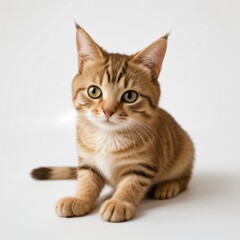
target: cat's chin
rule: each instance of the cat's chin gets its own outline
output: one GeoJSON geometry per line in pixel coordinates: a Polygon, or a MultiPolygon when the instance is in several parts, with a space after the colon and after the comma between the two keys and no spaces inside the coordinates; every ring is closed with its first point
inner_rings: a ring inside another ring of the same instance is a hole
{"type": "Polygon", "coordinates": [[[127,127],[125,126],[128,124],[122,123],[117,123],[110,121],[100,121],[94,120],[96,121],[91,121],[96,127],[102,130],[111,132],[112,131],[117,131],[122,130],[127,127]]]}

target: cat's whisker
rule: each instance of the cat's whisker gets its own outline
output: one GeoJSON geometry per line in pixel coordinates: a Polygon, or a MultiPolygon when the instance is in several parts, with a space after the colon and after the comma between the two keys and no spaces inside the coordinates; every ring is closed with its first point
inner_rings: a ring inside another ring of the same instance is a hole
{"type": "Polygon", "coordinates": [[[134,124],[131,124],[132,131],[133,129],[134,131],[137,135],[137,136],[140,141],[140,143],[141,141],[144,147],[147,152],[151,150],[149,149],[147,149],[146,146],[145,141],[142,137],[138,130],[134,124]]]}
{"type": "Polygon", "coordinates": [[[150,141],[154,150],[157,155],[158,153],[158,151],[156,149],[155,144],[152,139],[155,139],[153,135],[152,137],[152,132],[150,131],[149,130],[146,126],[135,120],[134,122],[135,122],[137,128],[139,128],[140,132],[147,135],[148,140],[150,141]]]}
{"type": "Polygon", "coordinates": [[[155,138],[156,136],[161,143],[161,139],[159,135],[154,129],[155,128],[153,128],[142,121],[140,120],[134,120],[138,123],[136,124],[139,124],[146,128],[150,131],[155,135],[155,138]]]}

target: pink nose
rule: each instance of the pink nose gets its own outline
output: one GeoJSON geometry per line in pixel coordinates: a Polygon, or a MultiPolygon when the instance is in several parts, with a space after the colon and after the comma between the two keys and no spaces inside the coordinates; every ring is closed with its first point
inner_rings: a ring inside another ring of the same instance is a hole
{"type": "Polygon", "coordinates": [[[105,110],[103,111],[107,118],[109,118],[115,113],[113,111],[109,110],[105,110]]]}

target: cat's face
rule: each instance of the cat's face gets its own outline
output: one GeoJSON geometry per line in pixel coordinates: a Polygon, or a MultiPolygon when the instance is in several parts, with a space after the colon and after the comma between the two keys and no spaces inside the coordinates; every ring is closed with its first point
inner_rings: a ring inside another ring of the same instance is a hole
{"type": "MultiPolygon", "coordinates": [[[[139,53],[131,56],[116,54],[109,54],[98,46],[89,36],[84,30],[78,27],[77,30],[77,42],[79,62],[79,72],[74,79],[72,85],[74,106],[79,113],[79,119],[83,121],[89,121],[98,127],[107,131],[117,131],[132,127],[134,128],[135,123],[142,124],[146,124],[156,112],[160,95],[160,90],[157,78],[161,69],[161,65],[164,55],[167,48],[157,48],[154,42],[153,51],[149,53],[150,50],[146,49],[139,53]],[[159,55],[158,59],[150,59],[146,57],[148,53],[150,58],[154,51],[159,55]],[[153,60],[156,61],[152,70],[151,63],[153,64],[153,60]],[[159,51],[163,52],[160,55],[159,51]],[[158,61],[160,57],[162,60],[158,61]]],[[[161,38],[160,42],[166,44],[166,38],[161,38]]]]}

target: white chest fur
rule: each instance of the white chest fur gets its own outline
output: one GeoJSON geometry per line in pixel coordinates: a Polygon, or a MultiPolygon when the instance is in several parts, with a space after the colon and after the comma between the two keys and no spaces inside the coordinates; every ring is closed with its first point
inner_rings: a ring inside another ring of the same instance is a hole
{"type": "Polygon", "coordinates": [[[112,173],[114,168],[118,166],[122,162],[119,162],[119,158],[116,158],[112,153],[112,152],[121,150],[122,149],[129,147],[131,144],[131,140],[121,135],[116,133],[106,132],[100,131],[102,132],[97,132],[91,135],[86,136],[86,141],[89,142],[89,146],[93,146],[95,150],[92,154],[84,152],[81,148],[81,146],[79,146],[79,155],[83,157],[85,162],[86,161],[90,164],[97,167],[100,172],[109,180],[111,179],[112,173]]]}

